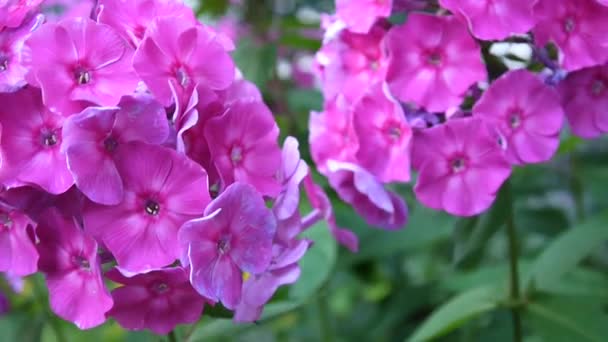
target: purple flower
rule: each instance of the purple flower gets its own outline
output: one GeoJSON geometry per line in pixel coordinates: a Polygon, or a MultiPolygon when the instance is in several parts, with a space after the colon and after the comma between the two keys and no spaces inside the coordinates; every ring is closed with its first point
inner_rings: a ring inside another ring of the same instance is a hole
{"type": "Polygon", "coordinates": [[[106,273],[107,278],[117,283],[124,285],[113,290],[111,294],[114,301],[114,305],[107,315],[115,319],[124,329],[137,330],[149,329],[155,333],[161,335],[169,334],[178,324],[191,324],[196,322],[202,315],[205,299],[194,290],[189,282],[188,273],[183,268],[166,268],[160,270],[128,277],[121,274],[117,269],[113,269],[106,273]]]}
{"type": "Polygon", "coordinates": [[[413,102],[431,112],[441,112],[460,104],[470,86],[487,78],[486,70],[482,61],[480,48],[470,35],[465,25],[452,16],[436,16],[416,13],[412,13],[405,24],[392,28],[387,37],[387,46],[392,55],[389,66],[386,79],[394,95],[399,99],[405,102],[413,102]]]}
{"type": "Polygon", "coordinates": [[[270,300],[280,286],[295,283],[298,279],[301,273],[299,265],[297,263],[305,254],[312,244],[312,241],[306,240],[293,241],[290,245],[284,246],[277,244],[274,246],[273,257],[271,264],[267,271],[259,275],[251,275],[244,281],[241,300],[235,310],[234,320],[238,322],[253,322],[259,319],[263,310],[264,305],[270,300]]]}
{"type": "Polygon", "coordinates": [[[114,159],[118,148],[131,141],[142,141],[149,144],[161,144],[167,139],[169,132],[168,122],[164,108],[150,96],[146,95],[124,96],[117,107],[89,107],[81,113],[70,117],[64,124],[62,149],[66,155],[69,168],[79,189],[91,200],[100,204],[115,205],[121,202],[123,198],[123,183],[116,167],[114,159]]]}
{"type": "Polygon", "coordinates": [[[241,183],[233,183],[205,209],[205,217],[190,221],[183,225],[179,233],[179,238],[182,254],[181,260],[184,267],[191,266],[190,280],[195,289],[202,295],[212,301],[221,301],[226,308],[233,309],[237,306],[241,298],[243,277],[242,273],[246,272],[255,275],[265,272],[270,264],[272,256],[272,245],[276,227],[276,221],[270,210],[266,208],[263,198],[252,186],[241,183]]]}
{"type": "Polygon", "coordinates": [[[2,167],[0,171],[0,182],[10,186],[24,184],[35,184],[53,194],[59,194],[68,190],[73,184],[73,178],[68,169],[65,157],[60,151],[60,147],[62,140],[62,128],[64,120],[63,116],[53,113],[43,106],[40,91],[34,88],[28,87],[14,93],[0,93],[0,123],[2,127],[2,141],[0,145],[2,149],[2,167]]]}
{"type": "Polygon", "coordinates": [[[34,223],[23,213],[9,207],[0,208],[0,249],[2,252],[0,255],[0,272],[6,272],[18,276],[26,276],[35,273],[38,269],[37,265],[39,256],[34,243],[30,235],[33,231],[34,223]]]}
{"type": "Polygon", "coordinates": [[[104,323],[106,319],[105,315],[111,308],[114,303],[103,282],[97,252],[97,245],[93,238],[86,235],[73,219],[64,217],[55,209],[49,209],[38,224],[37,233],[40,240],[37,246],[40,255],[39,268],[45,273],[47,285],[49,289],[49,297],[51,308],[58,316],[73,322],[81,329],[89,329],[104,323]]]}
{"type": "Polygon", "coordinates": [[[407,221],[408,213],[406,205],[402,198],[391,192],[387,191],[379,181],[371,174],[366,170],[355,164],[339,162],[331,160],[328,163],[329,176],[328,176],[330,184],[336,191],[341,199],[352,206],[366,221],[370,225],[390,230],[403,229],[407,221]]]}
{"type": "Polygon", "coordinates": [[[604,65],[580,70],[569,74],[566,78],[558,87],[561,97],[562,104],[573,133],[584,138],[597,138],[608,131],[608,65],[604,65]]]}
{"type": "Polygon", "coordinates": [[[275,201],[273,210],[278,220],[285,220],[297,213],[300,197],[300,192],[299,190],[300,184],[309,172],[309,169],[305,162],[300,158],[300,154],[298,149],[299,145],[298,140],[290,136],[285,139],[282,151],[282,167],[279,173],[279,180],[282,184],[282,190],[275,201]]]}
{"type": "Polygon", "coordinates": [[[423,204],[434,209],[442,209],[453,215],[464,216],[476,215],[486,210],[492,204],[501,185],[511,175],[511,167],[496,139],[482,120],[478,118],[451,119],[445,124],[439,125],[419,132],[415,135],[413,149],[413,164],[419,175],[414,191],[418,200],[423,204]]]}
{"type": "Polygon", "coordinates": [[[105,206],[90,202],[84,210],[84,222],[86,230],[102,242],[115,257],[120,268],[133,273],[148,271],[169,265],[180,256],[177,236],[178,230],[183,223],[201,215],[205,207],[210,201],[206,172],[198,165],[177,152],[163,147],[150,145],[140,142],[132,142],[117,151],[115,158],[116,166],[124,184],[124,200],[116,206],[105,206]]]}
{"type": "Polygon", "coordinates": [[[550,160],[558,148],[559,142],[559,136],[564,120],[564,113],[561,106],[559,96],[556,90],[543,82],[539,77],[525,70],[510,71],[493,82],[473,108],[473,115],[481,118],[497,128],[499,132],[506,140],[507,147],[506,152],[507,159],[513,164],[539,163],[550,160]]]}
{"type": "Polygon", "coordinates": [[[118,103],[123,94],[129,94],[134,91],[138,81],[131,65],[133,50],[113,28],[84,18],[70,18],[57,23],[48,23],[32,34],[25,44],[24,63],[32,70],[27,79],[29,83],[41,87],[45,104],[50,107],[68,113],[81,100],[104,106],[113,106],[118,103]]]}
{"type": "Polygon", "coordinates": [[[354,233],[347,229],[341,228],[337,226],[336,220],[331,202],[322,187],[315,183],[309,173],[304,180],[304,188],[309,201],[314,210],[310,215],[315,219],[317,215],[327,221],[329,231],[337,242],[346,247],[353,252],[357,252],[359,247],[358,237],[354,233]]]}

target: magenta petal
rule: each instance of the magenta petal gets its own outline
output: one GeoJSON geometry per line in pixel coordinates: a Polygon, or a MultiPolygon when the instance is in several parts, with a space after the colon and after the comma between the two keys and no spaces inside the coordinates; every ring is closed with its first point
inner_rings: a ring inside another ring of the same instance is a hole
{"type": "Polygon", "coordinates": [[[66,152],[70,170],[74,176],[76,184],[78,187],[88,198],[97,203],[109,205],[115,205],[121,202],[123,198],[123,184],[120,176],[112,159],[103,152],[101,152],[98,146],[91,144],[82,144],[70,147],[66,152]]]}
{"type": "Polygon", "coordinates": [[[113,302],[105,287],[101,275],[101,271],[97,254],[97,245],[94,240],[77,227],[74,219],[62,217],[56,209],[51,209],[45,213],[40,221],[37,232],[40,241],[37,247],[40,254],[39,268],[45,273],[49,290],[49,297],[51,308],[58,316],[73,322],[81,329],[93,328],[105,322],[105,314],[112,306],[113,302]]]}
{"type": "Polygon", "coordinates": [[[28,229],[33,223],[27,216],[17,211],[6,211],[2,210],[0,213],[0,249],[2,253],[0,257],[0,272],[4,272],[19,276],[26,276],[36,272],[38,268],[37,263],[39,258],[38,253],[33,242],[28,233],[28,229]]]}

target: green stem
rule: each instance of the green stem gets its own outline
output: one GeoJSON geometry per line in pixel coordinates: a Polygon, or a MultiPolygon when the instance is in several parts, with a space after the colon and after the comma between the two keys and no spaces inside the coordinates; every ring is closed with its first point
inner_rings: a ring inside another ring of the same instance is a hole
{"type": "Polygon", "coordinates": [[[55,334],[56,340],[59,342],[64,342],[69,341],[64,333],[62,328],[61,323],[55,316],[49,307],[45,288],[39,283],[43,281],[41,277],[34,277],[31,279],[34,296],[34,300],[41,303],[46,316],[55,334]]]}
{"type": "Polygon", "coordinates": [[[583,222],[585,214],[584,206],[583,189],[582,184],[578,176],[578,166],[574,154],[570,158],[570,190],[574,199],[576,219],[583,222]]]}
{"type": "Polygon", "coordinates": [[[332,338],[331,325],[329,319],[328,311],[327,300],[324,296],[317,296],[317,301],[318,315],[320,327],[320,334],[322,342],[332,342],[332,338]]]}
{"type": "MultiPolygon", "coordinates": [[[[512,189],[509,181],[504,185],[507,196],[508,213],[506,225],[508,238],[509,250],[510,274],[510,300],[513,302],[520,302],[521,298],[519,282],[518,257],[519,253],[518,248],[518,242],[517,231],[514,220],[514,213],[512,189]]],[[[514,342],[522,342],[522,328],[520,310],[519,306],[511,307],[514,332],[514,342]]]]}
{"type": "Polygon", "coordinates": [[[172,330],[167,336],[169,342],[177,342],[178,340],[176,335],[175,330],[172,330]]]}

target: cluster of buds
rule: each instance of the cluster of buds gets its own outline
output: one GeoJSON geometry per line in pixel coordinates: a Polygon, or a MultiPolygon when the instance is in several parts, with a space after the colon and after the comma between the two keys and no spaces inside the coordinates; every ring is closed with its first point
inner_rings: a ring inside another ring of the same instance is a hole
{"type": "Polygon", "coordinates": [[[385,187],[386,183],[411,181],[410,167],[417,171],[414,194],[423,205],[459,216],[477,215],[490,207],[503,183],[510,177],[513,167],[549,161],[557,151],[566,119],[572,133],[584,138],[597,138],[608,130],[608,2],[596,0],[450,0],[430,1],[395,0],[336,0],[336,14],[324,17],[325,38],[323,46],[316,56],[317,70],[325,99],[324,112],[310,114],[310,143],[314,161],[341,198],[352,206],[371,224],[379,227],[392,228],[405,224],[405,204],[385,187]],[[525,69],[509,70],[495,77],[488,74],[482,51],[496,43],[514,41],[523,42],[532,53],[532,61],[544,69],[538,73],[525,69]],[[405,23],[395,24],[404,12],[405,23]]]}
{"type": "Polygon", "coordinates": [[[22,1],[0,1],[0,185],[0,271],[13,277],[42,272],[45,276],[52,312],[86,330],[113,318],[127,330],[149,329],[161,335],[170,332],[176,325],[197,322],[205,305],[221,305],[234,312],[235,321],[255,322],[279,286],[294,283],[300,276],[299,262],[313,242],[299,237],[301,232],[321,220],[327,220],[332,231],[356,249],[357,239],[349,232],[336,227],[329,201],[321,188],[312,182],[307,164],[301,160],[296,139],[288,137],[281,148],[278,143],[279,128],[255,85],[242,78],[229,53],[235,48],[230,38],[196,20],[192,10],[178,0],[22,1]],[[314,209],[307,216],[300,216],[300,186],[307,188],[314,209]]]}

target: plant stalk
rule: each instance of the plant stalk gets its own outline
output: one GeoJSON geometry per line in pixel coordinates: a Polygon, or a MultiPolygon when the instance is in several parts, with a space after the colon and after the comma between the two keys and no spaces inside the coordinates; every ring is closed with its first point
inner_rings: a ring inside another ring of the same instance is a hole
{"type": "MultiPolygon", "coordinates": [[[[514,302],[521,302],[520,284],[519,280],[518,259],[519,251],[517,231],[514,220],[514,211],[512,189],[511,182],[507,181],[505,190],[507,193],[508,216],[507,217],[506,225],[509,249],[510,275],[510,300],[514,302]]],[[[511,309],[514,331],[513,338],[514,342],[521,342],[523,337],[522,334],[522,328],[520,306],[513,306],[511,309]]]]}

